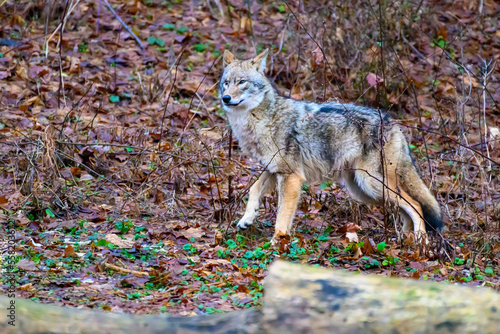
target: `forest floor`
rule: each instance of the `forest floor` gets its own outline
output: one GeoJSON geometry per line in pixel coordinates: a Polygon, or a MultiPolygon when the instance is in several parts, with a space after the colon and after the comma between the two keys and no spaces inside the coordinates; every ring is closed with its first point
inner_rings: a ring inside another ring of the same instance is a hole
{"type": "Polygon", "coordinates": [[[108,1],[75,1],[63,2],[6,0],[0,6],[0,188],[0,251],[2,255],[0,285],[6,289],[10,277],[17,281],[17,297],[52,304],[142,314],[169,313],[183,315],[218,313],[260,305],[268,266],[277,258],[359,273],[499,289],[500,236],[500,129],[500,4],[492,1],[414,1],[402,2],[284,1],[108,1]],[[268,74],[282,93],[296,99],[321,102],[335,99],[388,110],[405,131],[424,180],[440,202],[446,227],[441,238],[435,238],[426,250],[399,236],[402,224],[392,212],[355,203],[343,187],[327,179],[319,185],[305,186],[289,248],[270,246],[276,214],[276,196],[267,196],[254,228],[239,234],[236,228],[249,188],[264,168],[241,153],[235,139],[230,149],[230,132],[219,102],[218,82],[222,69],[221,55],[225,48],[242,57],[250,57],[269,47],[268,74]],[[130,29],[126,29],[108,8],[112,8],[130,29]]]}

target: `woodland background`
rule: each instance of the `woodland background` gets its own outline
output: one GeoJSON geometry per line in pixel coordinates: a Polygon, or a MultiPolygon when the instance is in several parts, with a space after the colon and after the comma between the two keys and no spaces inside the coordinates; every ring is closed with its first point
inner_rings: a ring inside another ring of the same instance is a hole
{"type": "MultiPolygon", "coordinates": [[[[263,1],[209,0],[205,1],[115,0],[22,1],[4,0],[0,2],[0,244],[2,272],[11,271],[19,285],[17,296],[43,303],[99,309],[113,312],[194,314],[217,313],[259,305],[264,292],[262,284],[269,264],[276,258],[367,274],[499,288],[500,224],[499,148],[500,144],[500,3],[493,1],[383,1],[263,1]],[[242,57],[250,57],[269,47],[268,75],[283,94],[300,100],[352,102],[386,110],[405,128],[420,172],[442,207],[446,229],[427,251],[398,236],[400,222],[387,210],[356,204],[343,188],[327,179],[317,187],[305,187],[289,249],[270,247],[277,202],[275,196],[267,197],[254,229],[239,235],[235,228],[250,186],[263,168],[242,153],[232,138],[219,103],[217,87],[222,68],[221,54],[227,49],[242,57]],[[15,270],[7,267],[7,230],[15,229],[15,270]]],[[[7,288],[6,275],[1,275],[0,286],[7,288]]]]}

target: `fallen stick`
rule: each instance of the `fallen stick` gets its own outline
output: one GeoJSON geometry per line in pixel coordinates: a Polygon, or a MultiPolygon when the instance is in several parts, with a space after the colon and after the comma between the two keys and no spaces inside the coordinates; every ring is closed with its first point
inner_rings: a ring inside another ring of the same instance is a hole
{"type": "Polygon", "coordinates": [[[141,48],[144,49],[144,47],[141,41],[120,17],[117,13],[112,7],[107,0],[104,0],[104,1],[109,9],[124,27],[135,39],[141,48]]]}
{"type": "Polygon", "coordinates": [[[137,276],[141,276],[146,275],[144,276],[149,276],[149,273],[145,272],[137,271],[124,268],[111,264],[107,263],[103,263],[104,267],[123,273],[128,273],[133,274],[137,276]]]}

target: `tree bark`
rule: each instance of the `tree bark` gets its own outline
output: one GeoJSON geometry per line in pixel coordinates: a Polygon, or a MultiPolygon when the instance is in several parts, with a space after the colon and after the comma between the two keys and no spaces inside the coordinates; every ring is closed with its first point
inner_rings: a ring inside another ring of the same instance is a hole
{"type": "Polygon", "coordinates": [[[19,299],[15,299],[15,327],[9,325],[8,310],[10,299],[0,295],[0,333],[93,333],[138,333],[142,334],[157,333],[476,333],[498,333],[500,329],[500,295],[493,290],[481,288],[470,288],[449,284],[424,282],[349,273],[278,261],[271,268],[265,283],[265,295],[262,309],[239,311],[223,314],[182,318],[166,316],[140,316],[110,313],[52,306],[19,299]]]}

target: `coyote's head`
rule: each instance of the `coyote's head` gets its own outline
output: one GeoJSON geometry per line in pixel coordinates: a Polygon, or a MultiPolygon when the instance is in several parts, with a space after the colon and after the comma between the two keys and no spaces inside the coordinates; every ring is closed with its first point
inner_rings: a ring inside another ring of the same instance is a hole
{"type": "Polygon", "coordinates": [[[267,49],[254,58],[247,60],[239,60],[230,52],[226,50],[223,55],[224,69],[220,84],[220,94],[223,106],[227,113],[239,110],[250,110],[258,106],[263,100],[266,93],[272,88],[268,80],[264,75],[264,71],[266,67],[266,60],[268,53],[267,49]]]}

